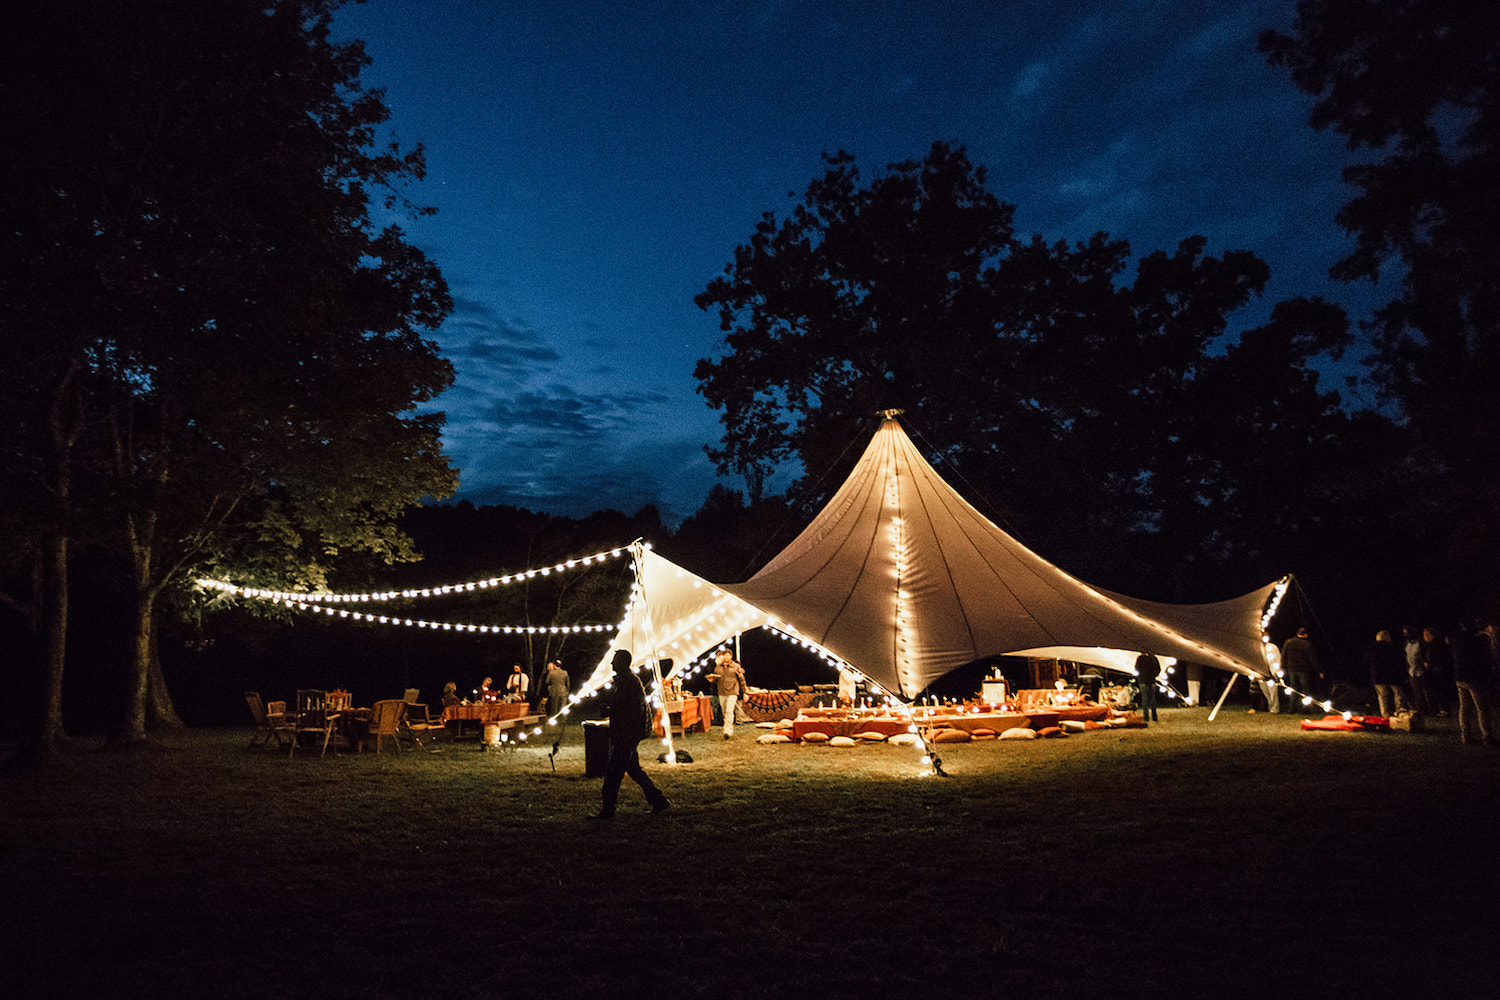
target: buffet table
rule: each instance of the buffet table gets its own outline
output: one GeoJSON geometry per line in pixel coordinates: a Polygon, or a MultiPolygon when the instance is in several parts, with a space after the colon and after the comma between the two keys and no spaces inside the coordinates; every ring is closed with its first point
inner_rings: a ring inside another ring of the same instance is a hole
{"type": "MultiPolygon", "coordinates": [[[[681,699],[667,703],[672,706],[671,714],[679,716],[679,722],[685,734],[695,730],[707,733],[712,719],[712,701],[708,695],[694,696],[690,695],[681,699]]],[[[656,712],[653,716],[653,727],[657,736],[664,736],[660,713],[656,712]]]]}

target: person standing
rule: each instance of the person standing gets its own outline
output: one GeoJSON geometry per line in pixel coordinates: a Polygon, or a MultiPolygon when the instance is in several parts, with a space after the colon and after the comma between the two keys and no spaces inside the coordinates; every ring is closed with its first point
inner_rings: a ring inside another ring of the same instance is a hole
{"type": "Polygon", "coordinates": [[[1424,681],[1420,635],[1414,626],[1404,626],[1403,630],[1404,652],[1407,664],[1408,681],[1412,695],[1411,704],[1416,713],[1422,715],[1432,715],[1433,710],[1424,681]]]}
{"type": "Polygon", "coordinates": [[[529,687],[529,678],[519,663],[515,663],[506,681],[506,687],[505,702],[527,702],[527,694],[529,687]]]}
{"type": "Polygon", "coordinates": [[[1422,675],[1421,680],[1428,700],[1434,713],[1442,717],[1448,714],[1445,707],[1447,700],[1444,684],[1452,677],[1452,658],[1447,639],[1435,628],[1428,627],[1423,629],[1419,655],[1421,660],[1422,675]]]}
{"type": "Polygon", "coordinates": [[[619,790],[625,775],[629,775],[642,789],[653,813],[659,813],[669,808],[670,803],[641,767],[637,746],[650,730],[651,720],[643,686],[631,669],[632,655],[629,650],[618,650],[612,655],[613,681],[606,693],[610,751],[605,771],[601,811],[590,816],[595,819],[611,819],[616,811],[619,790]]]}
{"type": "Polygon", "coordinates": [[[558,660],[548,661],[546,672],[543,679],[546,692],[546,714],[550,717],[557,717],[566,703],[570,688],[570,678],[558,660]]]}
{"type": "MultiPolygon", "coordinates": [[[[1299,695],[1313,698],[1315,681],[1324,677],[1316,650],[1310,639],[1308,630],[1304,626],[1283,644],[1281,654],[1282,666],[1286,676],[1286,683],[1299,695]]],[[[1292,711],[1291,698],[1284,698],[1282,711],[1292,711]]]]}
{"type": "Polygon", "coordinates": [[[1407,708],[1402,692],[1402,682],[1406,674],[1406,662],[1401,651],[1395,648],[1390,631],[1380,630],[1371,646],[1366,651],[1365,662],[1370,674],[1370,678],[1377,695],[1380,715],[1388,718],[1393,714],[1407,708]]]}
{"type": "Polygon", "coordinates": [[[1489,714],[1489,694],[1490,670],[1483,638],[1472,624],[1464,622],[1452,638],[1452,670],[1457,693],[1457,710],[1460,726],[1460,736],[1463,743],[1491,744],[1495,742],[1489,714]]]}
{"type": "Polygon", "coordinates": [[[738,700],[746,692],[746,683],[743,668],[734,658],[730,650],[726,647],[717,651],[714,672],[707,677],[716,682],[716,688],[721,703],[723,738],[727,740],[733,737],[738,700]]]}
{"type": "Polygon", "coordinates": [[[1158,721],[1156,690],[1161,668],[1160,663],[1155,655],[1147,651],[1139,654],[1135,668],[1141,691],[1141,712],[1144,721],[1158,721]]]}

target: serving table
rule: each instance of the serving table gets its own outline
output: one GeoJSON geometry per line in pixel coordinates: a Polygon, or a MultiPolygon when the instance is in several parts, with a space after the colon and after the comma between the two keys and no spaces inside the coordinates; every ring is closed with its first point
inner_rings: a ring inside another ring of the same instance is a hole
{"type": "MultiPolygon", "coordinates": [[[[668,702],[671,715],[680,716],[675,722],[680,725],[685,734],[695,730],[706,733],[709,728],[712,717],[712,701],[708,695],[688,695],[682,698],[668,702]]],[[[657,736],[664,736],[660,712],[654,712],[653,717],[653,728],[657,736]]]]}

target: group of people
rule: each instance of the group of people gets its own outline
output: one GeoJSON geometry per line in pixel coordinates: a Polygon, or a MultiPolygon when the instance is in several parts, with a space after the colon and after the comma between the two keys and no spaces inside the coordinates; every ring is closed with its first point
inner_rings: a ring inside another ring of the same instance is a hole
{"type": "Polygon", "coordinates": [[[1494,624],[1482,628],[1473,622],[1464,622],[1450,636],[1430,627],[1419,630],[1412,625],[1402,629],[1402,643],[1398,647],[1390,630],[1380,630],[1366,651],[1365,660],[1382,716],[1410,711],[1418,715],[1448,715],[1451,704],[1459,718],[1461,740],[1466,743],[1494,744],[1498,739],[1491,716],[1492,691],[1500,675],[1500,639],[1494,624]]]}
{"type": "MultiPolygon", "coordinates": [[[[565,705],[571,688],[571,678],[558,660],[550,660],[540,678],[539,691],[534,707],[550,716],[556,716],[565,705]]],[[[533,703],[530,695],[531,679],[520,663],[515,663],[506,679],[503,691],[495,688],[493,677],[485,676],[475,692],[476,700],[483,702],[500,701],[514,703],[524,702],[533,703]]],[[[443,699],[445,706],[460,703],[456,683],[450,681],[444,686],[443,699]]]]}

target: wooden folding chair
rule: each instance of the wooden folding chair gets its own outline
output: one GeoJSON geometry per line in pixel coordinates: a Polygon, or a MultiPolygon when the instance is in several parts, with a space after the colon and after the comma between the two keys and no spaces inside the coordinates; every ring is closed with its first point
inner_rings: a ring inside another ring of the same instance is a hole
{"type": "Polygon", "coordinates": [[[272,739],[277,740],[280,746],[285,746],[291,738],[291,726],[286,713],[286,703],[282,701],[274,701],[268,704],[263,702],[261,695],[257,692],[245,692],[246,701],[256,727],[256,731],[248,747],[253,748],[258,745],[268,745],[272,739]]]}

